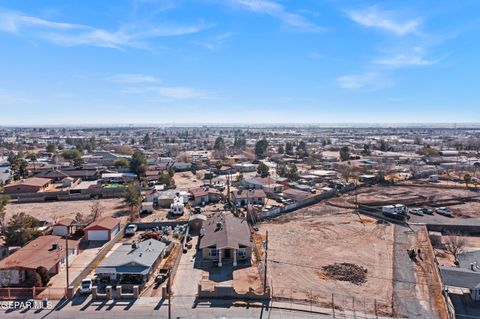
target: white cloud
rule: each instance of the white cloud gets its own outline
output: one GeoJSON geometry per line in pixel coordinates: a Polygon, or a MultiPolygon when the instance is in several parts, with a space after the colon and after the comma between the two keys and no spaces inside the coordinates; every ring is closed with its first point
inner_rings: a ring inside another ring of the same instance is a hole
{"type": "Polygon", "coordinates": [[[229,0],[233,5],[260,14],[265,14],[276,18],[282,21],[286,25],[295,29],[308,32],[316,32],[325,31],[325,29],[308,20],[300,14],[290,12],[286,10],[284,6],[277,2],[270,0],[229,0]]]}
{"type": "Polygon", "coordinates": [[[0,31],[21,35],[25,34],[46,40],[55,44],[66,46],[75,46],[84,45],[113,48],[136,47],[146,47],[145,40],[161,37],[185,35],[198,32],[202,30],[206,27],[204,23],[200,23],[188,26],[168,25],[126,25],[112,31],[97,28],[87,25],[55,22],[0,8],[0,31]]]}
{"type": "Polygon", "coordinates": [[[416,33],[421,24],[419,20],[415,19],[407,19],[401,20],[395,17],[394,14],[388,11],[382,11],[377,8],[377,6],[372,6],[365,9],[346,12],[349,18],[359,24],[365,27],[381,29],[395,34],[401,36],[409,34],[416,33]]]}
{"type": "Polygon", "coordinates": [[[206,93],[200,90],[192,88],[184,87],[159,87],[158,89],[158,93],[162,96],[175,99],[184,99],[201,98],[206,97],[206,93]]]}
{"type": "Polygon", "coordinates": [[[133,94],[152,94],[171,99],[180,100],[189,99],[208,98],[208,95],[205,91],[193,88],[187,87],[175,86],[171,87],[167,86],[151,86],[147,87],[136,87],[128,88],[123,91],[124,93],[133,94]]]}
{"type": "Polygon", "coordinates": [[[377,64],[383,65],[394,68],[398,68],[412,66],[423,66],[432,65],[438,63],[441,59],[432,60],[425,58],[425,53],[423,49],[419,47],[415,47],[412,52],[404,53],[399,53],[389,57],[380,58],[374,61],[377,64]]]}
{"type": "Polygon", "coordinates": [[[361,74],[345,75],[337,78],[337,84],[341,87],[345,89],[354,90],[364,89],[373,90],[377,90],[386,88],[391,86],[392,82],[383,75],[379,73],[375,72],[369,72],[361,74]]]}
{"type": "Polygon", "coordinates": [[[220,48],[226,41],[229,38],[233,35],[232,33],[228,32],[221,34],[209,39],[201,41],[192,41],[192,45],[193,44],[200,46],[201,46],[210,50],[216,50],[220,48]]]}
{"type": "Polygon", "coordinates": [[[108,81],[119,83],[149,83],[158,82],[160,81],[157,77],[141,74],[117,74],[107,78],[108,81]]]}

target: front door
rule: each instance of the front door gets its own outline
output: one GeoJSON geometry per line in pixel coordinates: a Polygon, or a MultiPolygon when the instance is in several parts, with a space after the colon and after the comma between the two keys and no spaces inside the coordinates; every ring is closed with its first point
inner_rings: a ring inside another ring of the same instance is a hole
{"type": "Polygon", "coordinates": [[[224,258],[226,259],[230,259],[231,257],[231,250],[229,249],[225,249],[224,252],[224,258]]]}

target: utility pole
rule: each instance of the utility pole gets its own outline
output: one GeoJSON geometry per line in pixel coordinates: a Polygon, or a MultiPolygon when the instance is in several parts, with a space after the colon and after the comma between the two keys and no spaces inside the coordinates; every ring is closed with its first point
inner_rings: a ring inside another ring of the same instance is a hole
{"type": "Polygon", "coordinates": [[[265,250],[265,261],[264,278],[264,293],[266,293],[267,285],[267,271],[268,253],[268,231],[266,231],[266,235],[265,250]]]}
{"type": "Polygon", "coordinates": [[[69,227],[67,227],[67,233],[65,236],[65,253],[66,259],[65,257],[66,263],[66,287],[68,291],[69,285],[69,273],[68,256],[68,239],[69,227]]]}
{"type": "Polygon", "coordinates": [[[167,283],[168,297],[168,318],[171,319],[171,269],[170,269],[167,283]]]}

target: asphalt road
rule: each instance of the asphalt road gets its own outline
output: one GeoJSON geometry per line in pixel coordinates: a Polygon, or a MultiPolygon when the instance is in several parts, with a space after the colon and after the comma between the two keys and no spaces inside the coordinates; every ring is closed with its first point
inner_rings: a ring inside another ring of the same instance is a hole
{"type": "MultiPolygon", "coordinates": [[[[70,302],[64,305],[57,305],[57,309],[51,310],[22,310],[4,311],[0,312],[0,318],[56,319],[95,319],[112,318],[116,319],[131,318],[139,319],[156,318],[168,318],[168,305],[158,303],[158,297],[156,306],[152,300],[140,299],[135,302],[125,301],[120,301],[116,302],[112,301],[105,302],[99,301],[94,302],[86,301],[80,305],[73,305],[70,302]]],[[[232,318],[245,319],[282,319],[297,318],[301,319],[324,318],[333,318],[330,314],[311,313],[298,311],[293,311],[281,309],[249,307],[236,307],[224,301],[220,301],[216,303],[191,303],[195,300],[190,297],[176,297],[172,304],[172,318],[177,319],[191,318],[194,319],[228,319],[232,318]]]]}
{"type": "Polygon", "coordinates": [[[410,259],[406,250],[411,248],[411,242],[409,236],[412,232],[409,228],[395,224],[394,235],[393,268],[393,276],[394,280],[393,291],[393,302],[396,315],[405,316],[408,318],[434,318],[432,313],[421,305],[416,295],[416,285],[415,268],[414,264],[410,259]]]}

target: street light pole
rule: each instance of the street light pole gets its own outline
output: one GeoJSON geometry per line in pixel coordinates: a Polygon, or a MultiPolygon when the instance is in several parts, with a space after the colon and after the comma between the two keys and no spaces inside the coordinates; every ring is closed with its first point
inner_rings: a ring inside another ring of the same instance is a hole
{"type": "Polygon", "coordinates": [[[69,273],[68,256],[68,233],[69,229],[67,226],[67,234],[65,236],[65,249],[66,259],[65,257],[66,263],[66,287],[68,291],[69,285],[69,273]]]}

